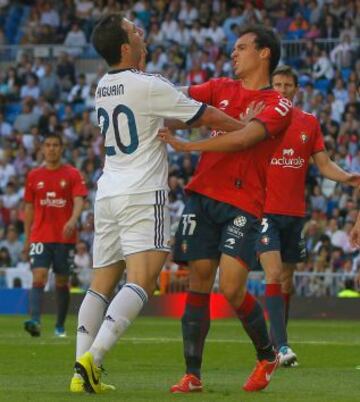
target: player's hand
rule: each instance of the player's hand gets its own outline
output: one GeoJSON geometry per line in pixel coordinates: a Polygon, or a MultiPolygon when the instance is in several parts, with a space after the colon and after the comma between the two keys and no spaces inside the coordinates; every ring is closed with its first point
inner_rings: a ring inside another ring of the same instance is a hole
{"type": "Polygon", "coordinates": [[[246,110],[246,112],[240,113],[239,117],[241,122],[246,126],[251,120],[264,110],[266,104],[262,101],[258,102],[252,101],[246,110]]]}
{"type": "Polygon", "coordinates": [[[158,138],[163,142],[170,145],[175,151],[184,152],[188,151],[187,146],[188,143],[181,139],[173,135],[172,134],[170,130],[168,128],[164,127],[165,128],[161,128],[158,132],[158,138]]]}
{"type": "Polygon", "coordinates": [[[27,256],[29,256],[30,248],[30,242],[26,239],[25,239],[23,248],[22,252],[27,256]]]}
{"type": "Polygon", "coordinates": [[[76,228],[76,224],[77,222],[71,219],[64,225],[63,232],[63,234],[65,238],[70,238],[73,234],[76,228]]]}
{"type": "Polygon", "coordinates": [[[350,186],[356,187],[360,187],[360,174],[355,173],[351,173],[348,179],[346,180],[345,184],[352,185],[350,186]]]}
{"type": "Polygon", "coordinates": [[[349,237],[350,235],[350,243],[353,248],[360,248],[360,223],[357,224],[356,223],[350,232],[349,237]]]}

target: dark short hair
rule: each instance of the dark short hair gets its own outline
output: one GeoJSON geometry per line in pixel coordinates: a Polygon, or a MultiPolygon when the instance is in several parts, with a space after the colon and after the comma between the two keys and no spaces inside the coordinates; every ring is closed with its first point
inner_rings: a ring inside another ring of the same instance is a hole
{"type": "Polygon", "coordinates": [[[279,62],[281,54],[281,46],[279,37],[275,33],[272,29],[267,28],[260,25],[255,24],[253,25],[248,25],[241,29],[240,32],[239,37],[250,33],[256,36],[255,40],[256,48],[259,49],[270,48],[270,54],[269,73],[272,74],[279,62]]]}
{"type": "Polygon", "coordinates": [[[128,33],[122,28],[123,16],[119,13],[111,13],[100,19],[93,31],[91,37],[91,41],[95,49],[105,60],[110,67],[121,62],[121,45],[129,43],[128,33]]]}
{"type": "Polygon", "coordinates": [[[282,65],[278,67],[277,67],[272,74],[272,78],[277,75],[282,75],[287,76],[293,78],[294,83],[297,88],[298,84],[298,76],[294,69],[287,65],[282,65]]]}
{"type": "Polygon", "coordinates": [[[63,139],[61,135],[57,132],[50,132],[52,133],[48,133],[43,136],[43,140],[42,143],[44,144],[45,141],[50,138],[54,138],[58,140],[61,146],[63,146],[63,139]]]}

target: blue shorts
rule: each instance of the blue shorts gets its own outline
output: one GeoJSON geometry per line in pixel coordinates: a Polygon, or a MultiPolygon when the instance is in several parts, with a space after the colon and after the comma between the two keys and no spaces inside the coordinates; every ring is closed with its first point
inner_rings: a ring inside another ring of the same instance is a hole
{"type": "Polygon", "coordinates": [[[47,243],[37,242],[35,243],[31,243],[29,252],[31,267],[32,269],[37,268],[52,268],[54,273],[69,276],[73,268],[74,260],[74,244],[56,243],[47,243]]]}
{"type": "Polygon", "coordinates": [[[187,200],[175,237],[174,258],[175,262],[184,262],[202,259],[219,259],[222,252],[235,258],[239,259],[249,267],[253,266],[256,259],[255,246],[259,230],[259,222],[256,217],[244,211],[229,204],[217,201],[202,195],[195,193],[191,193],[187,200]]]}
{"type": "Polygon", "coordinates": [[[274,214],[265,214],[262,220],[259,235],[256,246],[257,255],[270,251],[280,251],[281,255],[282,261],[286,263],[298,263],[304,261],[306,254],[305,242],[302,236],[302,231],[304,223],[304,218],[274,214]]]}

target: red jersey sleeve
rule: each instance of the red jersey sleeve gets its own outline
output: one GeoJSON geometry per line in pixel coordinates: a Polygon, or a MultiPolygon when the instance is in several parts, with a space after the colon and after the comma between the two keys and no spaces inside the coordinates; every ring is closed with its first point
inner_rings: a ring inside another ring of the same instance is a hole
{"type": "Polygon", "coordinates": [[[32,175],[33,174],[29,173],[26,180],[24,198],[25,202],[30,203],[34,203],[34,201],[35,195],[33,190],[32,175]]]}
{"type": "Polygon", "coordinates": [[[73,186],[72,187],[72,196],[75,197],[81,196],[85,196],[89,193],[86,186],[85,181],[80,172],[76,169],[74,169],[72,175],[73,186]]]}
{"type": "Polygon", "coordinates": [[[202,84],[190,86],[188,89],[189,96],[197,101],[209,104],[212,104],[213,96],[213,94],[214,80],[210,80],[202,84]]]}
{"type": "Polygon", "coordinates": [[[312,152],[310,153],[314,154],[325,150],[325,147],[324,140],[320,125],[318,120],[316,119],[314,123],[315,123],[316,127],[315,131],[315,135],[312,152]]]}
{"type": "Polygon", "coordinates": [[[284,98],[279,98],[274,102],[273,102],[264,108],[262,112],[253,119],[258,121],[263,124],[266,130],[268,136],[273,138],[284,132],[290,123],[291,119],[292,111],[292,102],[284,98]]]}

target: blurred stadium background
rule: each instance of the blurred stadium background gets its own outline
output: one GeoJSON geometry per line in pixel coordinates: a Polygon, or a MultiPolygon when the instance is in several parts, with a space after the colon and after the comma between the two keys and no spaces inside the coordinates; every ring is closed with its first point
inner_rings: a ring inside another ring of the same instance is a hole
{"type": "MultiPolygon", "coordinates": [[[[101,171],[101,139],[96,122],[93,97],[97,81],[106,69],[89,42],[90,34],[97,19],[104,13],[119,11],[144,29],[149,50],[146,71],[160,73],[179,86],[201,83],[212,77],[231,76],[232,70],[229,56],[239,29],[243,24],[257,22],[275,29],[282,38],[282,62],[292,66],[298,71],[301,88],[295,104],[319,117],[329,154],[342,168],[360,173],[359,127],[360,123],[360,46],[360,3],[356,1],[322,0],[279,0],[237,1],[203,0],[182,1],[178,0],[136,1],[94,0],[36,0],[32,1],[0,0],[0,289],[6,292],[9,308],[18,312],[26,310],[25,290],[31,286],[31,274],[26,257],[22,253],[23,234],[24,181],[28,171],[42,162],[39,144],[43,133],[55,131],[61,133],[66,142],[65,159],[81,170],[91,191],[80,221],[80,237],[76,247],[75,269],[72,281],[74,293],[84,292],[89,285],[93,231],[93,203],[97,180],[101,171]]],[[[358,191],[321,178],[315,166],[311,166],[307,180],[307,222],[304,228],[308,256],[305,264],[299,264],[295,279],[295,291],[298,296],[311,298],[337,295],[347,279],[354,279],[355,289],[360,290],[360,252],[351,248],[348,235],[356,216],[360,200],[358,191]]],[[[169,149],[170,173],[169,177],[172,227],[174,233],[184,205],[184,186],[192,175],[199,155],[178,154],[169,149]]],[[[185,291],[187,284],[187,270],[173,263],[170,256],[159,281],[159,294],[185,291]]],[[[263,295],[262,272],[253,272],[248,286],[255,295],[263,295]]],[[[183,137],[194,139],[207,136],[207,129],[193,129],[179,132],[183,137]]]]}

